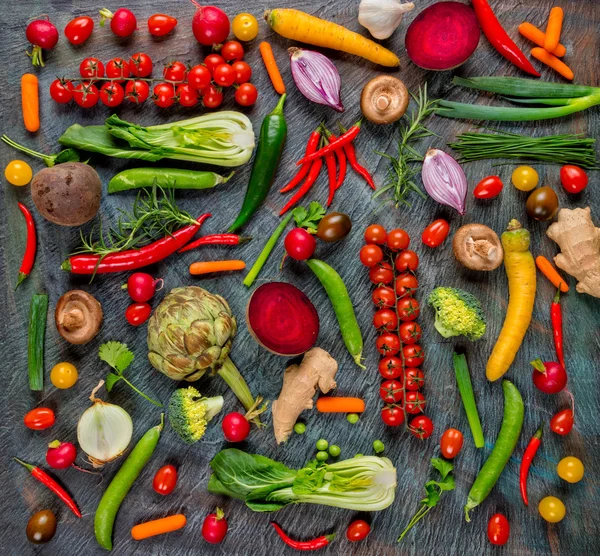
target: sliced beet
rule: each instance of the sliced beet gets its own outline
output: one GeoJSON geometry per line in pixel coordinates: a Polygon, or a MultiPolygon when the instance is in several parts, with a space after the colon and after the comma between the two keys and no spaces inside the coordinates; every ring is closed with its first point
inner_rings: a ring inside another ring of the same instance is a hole
{"type": "Polygon", "coordinates": [[[261,286],[254,291],[248,303],[246,313],[246,319],[249,330],[258,343],[268,350],[278,355],[291,356],[299,355],[309,350],[316,342],[319,331],[319,317],[313,304],[303,292],[289,283],[277,282],[270,282],[261,286]]]}
{"type": "Polygon", "coordinates": [[[472,8],[466,4],[450,1],[436,3],[423,10],[414,20],[408,28],[405,40],[407,54],[416,65],[429,70],[446,70],[454,68],[465,62],[474,52],[479,42],[480,32],[478,21],[472,8]]]}

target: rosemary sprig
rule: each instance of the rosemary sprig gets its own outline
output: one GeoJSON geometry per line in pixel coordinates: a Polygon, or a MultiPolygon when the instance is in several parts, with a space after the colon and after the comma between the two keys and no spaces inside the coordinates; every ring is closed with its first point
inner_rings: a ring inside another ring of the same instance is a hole
{"type": "Polygon", "coordinates": [[[393,156],[383,152],[375,151],[381,156],[388,159],[390,163],[383,187],[376,191],[372,197],[376,198],[388,193],[388,199],[384,202],[393,202],[396,208],[401,205],[412,206],[406,199],[413,190],[422,197],[426,197],[421,188],[413,181],[420,169],[414,166],[414,163],[423,161],[424,156],[414,149],[414,145],[417,141],[435,134],[423,125],[423,121],[436,111],[438,100],[429,100],[427,93],[427,83],[419,90],[417,95],[410,93],[417,106],[403,117],[400,121],[400,136],[397,146],[397,155],[393,156]]]}

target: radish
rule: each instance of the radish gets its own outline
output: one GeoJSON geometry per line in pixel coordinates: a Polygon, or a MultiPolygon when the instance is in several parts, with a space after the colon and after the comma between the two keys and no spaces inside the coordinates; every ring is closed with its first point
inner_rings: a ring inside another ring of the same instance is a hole
{"type": "Polygon", "coordinates": [[[230,31],[230,22],[228,16],[219,8],[212,6],[201,6],[193,0],[190,1],[198,7],[192,21],[192,31],[197,41],[201,44],[206,46],[210,46],[222,43],[227,39],[230,31]]]}
{"type": "Polygon", "coordinates": [[[114,14],[108,9],[104,8],[99,11],[100,15],[101,15],[100,26],[103,26],[108,18],[110,21],[110,28],[114,34],[120,37],[128,37],[137,29],[137,21],[135,16],[131,10],[124,8],[119,8],[114,14]]]}
{"type": "Polygon", "coordinates": [[[472,8],[465,4],[457,2],[438,2],[425,9],[413,20],[406,33],[405,44],[408,56],[417,66],[430,70],[446,70],[454,68],[462,64],[472,55],[478,44],[480,35],[480,30],[477,18],[472,8]]]}
{"type": "Polygon", "coordinates": [[[32,53],[27,53],[31,58],[33,66],[39,66],[44,67],[42,53],[42,49],[49,50],[53,49],[56,45],[59,38],[59,34],[57,28],[47,19],[40,19],[30,22],[26,29],[26,37],[33,47],[32,53]]]}
{"type": "Polygon", "coordinates": [[[129,277],[126,284],[122,286],[122,289],[127,289],[128,293],[132,300],[141,303],[149,301],[154,295],[157,290],[157,284],[161,286],[158,289],[162,289],[164,282],[162,278],[156,279],[156,280],[149,274],[140,272],[136,272],[129,277]]]}
{"type": "Polygon", "coordinates": [[[228,524],[224,516],[223,509],[217,508],[215,513],[207,515],[203,522],[201,532],[204,540],[212,544],[217,544],[223,541],[228,531],[228,524]]]}
{"type": "Polygon", "coordinates": [[[539,358],[530,363],[534,368],[532,378],[535,386],[541,391],[547,394],[555,394],[563,390],[567,383],[568,378],[564,367],[557,362],[542,362],[539,358]]]}
{"type": "Polygon", "coordinates": [[[288,232],[284,241],[284,246],[287,253],[290,257],[296,260],[306,260],[313,256],[316,246],[316,241],[313,235],[303,228],[294,228],[288,232]]]}
{"type": "Polygon", "coordinates": [[[75,461],[77,454],[75,444],[68,442],[62,442],[55,440],[48,445],[48,449],[46,455],[46,460],[49,466],[54,469],[64,469],[72,466],[75,461]]]}

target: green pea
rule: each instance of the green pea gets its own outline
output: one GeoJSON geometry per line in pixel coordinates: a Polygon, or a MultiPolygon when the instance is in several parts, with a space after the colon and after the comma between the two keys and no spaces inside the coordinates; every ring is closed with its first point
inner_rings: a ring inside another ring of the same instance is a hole
{"type": "Polygon", "coordinates": [[[347,415],[347,419],[349,423],[354,424],[358,423],[359,419],[359,415],[355,413],[351,413],[347,415]]]}
{"type": "Polygon", "coordinates": [[[329,445],[327,440],[323,439],[319,439],[316,444],[316,449],[319,451],[326,451],[329,445]]]}
{"type": "Polygon", "coordinates": [[[365,456],[363,454],[359,453],[354,456],[356,458],[365,456]]]}
{"type": "Polygon", "coordinates": [[[377,440],[373,442],[373,448],[376,453],[382,453],[385,449],[385,447],[382,441],[378,440],[377,440]]]}
{"type": "Polygon", "coordinates": [[[332,457],[337,457],[339,456],[341,452],[341,448],[339,446],[335,445],[331,445],[329,448],[329,452],[332,457]]]}
{"type": "Polygon", "coordinates": [[[294,432],[297,434],[304,434],[306,430],[306,425],[303,423],[299,422],[294,425],[294,432]]]}
{"type": "Polygon", "coordinates": [[[317,462],[318,461],[323,462],[328,460],[329,456],[328,452],[324,451],[318,451],[316,455],[317,462]]]}

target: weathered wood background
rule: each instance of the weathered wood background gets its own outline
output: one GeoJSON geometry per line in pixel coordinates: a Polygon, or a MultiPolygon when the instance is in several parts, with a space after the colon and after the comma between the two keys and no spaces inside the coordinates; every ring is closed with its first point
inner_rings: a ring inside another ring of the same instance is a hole
{"type": "MultiPolygon", "coordinates": [[[[507,282],[503,268],[488,274],[467,272],[451,255],[450,241],[433,251],[418,241],[423,227],[439,215],[449,219],[453,229],[466,222],[483,222],[500,233],[511,218],[518,218],[532,231],[532,252],[552,257],[557,247],[544,235],[548,224],[531,221],[525,214],[525,196],[510,185],[512,165],[496,167],[484,162],[465,166],[471,190],[482,176],[498,172],[507,185],[499,199],[479,203],[469,194],[465,218],[429,200],[413,196],[413,208],[380,209],[363,182],[351,174],[332,207],[350,214],[355,229],[343,244],[318,246],[317,255],[338,269],[348,285],[364,333],[367,372],[354,366],[344,347],[328,298],[313,275],[301,264],[288,262],[280,274],[277,267],[283,248],[279,244],[260,278],[290,281],[307,293],[318,309],[322,322],[319,343],[339,360],[338,394],[365,396],[368,409],[358,425],[349,425],[343,416],[304,413],[308,431],[277,448],[270,429],[252,433],[244,448],[299,467],[313,455],[315,441],[322,436],[342,447],[342,457],[371,452],[373,439],[381,439],[398,470],[397,501],[385,511],[369,516],[373,532],[366,541],[353,545],[344,538],[344,530],[356,512],[316,506],[288,507],[274,515],[254,514],[238,501],[215,497],[206,492],[210,460],[224,445],[218,417],[202,441],[189,448],[167,427],[152,459],[121,507],[114,532],[114,554],[172,555],[211,554],[251,555],[288,554],[268,524],[273,517],[293,536],[303,539],[338,530],[338,540],[322,553],[383,556],[394,554],[460,555],[501,553],[486,541],[486,522],[494,512],[504,512],[513,530],[504,554],[591,554],[600,552],[598,517],[599,486],[598,366],[600,301],[571,291],[564,299],[566,347],[571,389],[576,399],[576,426],[567,438],[547,432],[531,472],[529,509],[520,500],[517,475],[522,452],[534,430],[567,404],[567,395],[547,396],[532,387],[528,362],[536,357],[555,359],[548,316],[554,287],[540,277],[533,321],[509,375],[523,394],[527,408],[522,436],[512,459],[489,498],[474,512],[472,523],[465,523],[462,509],[471,484],[499,430],[503,403],[500,383],[488,384],[483,368],[503,321],[507,300],[507,282]],[[420,256],[420,301],[437,285],[460,286],[481,297],[489,320],[487,337],[467,349],[487,446],[479,452],[474,448],[452,371],[451,356],[456,341],[443,341],[434,330],[431,309],[423,310],[427,412],[436,424],[433,437],[423,443],[404,431],[383,427],[379,413],[377,360],[370,298],[371,286],[357,256],[365,226],[375,222],[407,229],[420,256]],[[456,463],[457,486],[398,547],[394,540],[417,508],[442,431],[451,426],[465,431],[466,444],[456,463]],[[181,511],[189,517],[184,530],[137,544],[128,533],[133,524],[181,511]],[[200,538],[201,522],[217,504],[225,509],[231,529],[223,544],[211,547],[200,538]],[[154,493],[150,483],[156,470],[169,461],[179,467],[180,479],[174,494],[164,498],[154,493]],[[540,498],[553,494],[565,501],[568,516],[558,525],[547,525],[536,512],[540,498]],[[554,467],[567,454],[580,457],[587,471],[581,483],[572,486],[559,479],[554,467]]],[[[12,291],[25,242],[23,218],[15,205],[18,199],[31,207],[29,187],[15,188],[5,182],[0,190],[3,354],[0,481],[3,485],[0,539],[1,554],[90,555],[103,553],[93,537],[93,516],[98,502],[119,463],[105,467],[103,480],[72,469],[54,473],[74,496],[85,517],[79,521],[50,493],[10,459],[12,455],[43,465],[47,443],[55,439],[75,441],[78,416],[90,405],[86,397],[108,369],[97,357],[97,346],[108,340],[126,341],[137,356],[128,375],[149,394],[166,401],[176,384],[151,368],[146,359],[146,329],[130,327],[122,316],[129,300],[120,288],[125,276],[100,276],[91,285],[60,270],[60,262],[79,245],[79,230],[55,226],[35,214],[40,238],[35,270],[17,292],[12,291]],[[70,346],[58,336],[51,317],[59,295],[77,286],[91,292],[102,302],[106,318],[99,336],[85,347],[70,346]],[[46,386],[42,396],[31,393],[27,387],[26,348],[28,303],[36,291],[51,295],[45,355],[46,386]],[[25,524],[33,512],[50,507],[58,517],[58,531],[52,543],[36,548],[25,539],[25,524]],[[23,428],[22,415],[42,401],[56,411],[57,423],[51,430],[36,433],[23,428]],[[50,367],[62,360],[74,362],[81,376],[73,389],[58,392],[49,382],[50,367]]],[[[163,64],[176,59],[198,64],[206,54],[193,39],[190,24],[195,8],[188,2],[139,1],[126,5],[137,13],[140,31],[123,41],[97,26],[90,41],[74,49],[61,34],[65,25],[73,16],[89,14],[104,6],[72,0],[4,2],[1,66],[1,130],[19,142],[46,153],[58,151],[57,139],[71,123],[98,124],[110,114],[102,105],[91,110],[53,104],[46,91],[56,75],[77,76],[80,61],[91,54],[103,60],[144,50],[153,57],[158,75],[163,64]],[[30,69],[23,30],[29,18],[46,12],[61,31],[58,47],[46,56],[47,66],[39,71],[42,127],[36,135],[26,133],[21,122],[19,78],[30,69]],[[174,36],[153,40],[144,27],[150,14],[165,11],[180,19],[174,36]]],[[[195,283],[227,298],[240,324],[231,355],[254,391],[272,400],[279,392],[285,359],[263,351],[250,336],[242,319],[250,292],[241,283],[240,273],[195,279],[188,276],[188,263],[200,258],[217,259],[232,254],[227,248],[207,248],[171,258],[149,270],[165,279],[166,289],[195,283]]],[[[596,1],[495,0],[491,3],[512,37],[524,19],[542,27],[553,3],[565,6],[563,39],[578,82],[598,86],[600,9],[596,1]]],[[[277,101],[260,60],[257,43],[266,37],[272,43],[290,93],[286,108],[289,137],[275,186],[283,184],[293,173],[293,165],[311,130],[323,119],[333,127],[339,115],[306,101],[292,84],[286,50],[293,43],[276,35],[261,21],[259,38],[247,48],[260,96],[256,106],[248,112],[257,133],[263,117],[277,101]]],[[[214,215],[203,231],[220,233],[233,219],[243,199],[251,165],[244,166],[229,183],[210,192],[177,194],[180,204],[195,215],[208,210],[214,215]]],[[[406,57],[403,37],[408,24],[431,0],[418,0],[416,8],[387,43],[403,60],[399,75],[413,92],[427,81],[432,96],[474,101],[478,95],[451,87],[452,72],[432,73],[417,69],[406,57]]],[[[345,126],[358,120],[360,88],[381,69],[359,58],[328,51],[342,75],[345,126]]],[[[380,184],[387,166],[374,150],[394,151],[398,128],[366,124],[356,145],[380,184]]],[[[251,264],[278,220],[277,213],[283,202],[275,188],[246,230],[255,240],[232,251],[251,264]]],[[[500,125],[503,129],[535,135],[563,132],[599,133],[598,109],[572,117],[543,123],[500,125]]],[[[134,442],[159,419],[159,410],[119,384],[107,399],[129,410],[134,422],[134,442]]],[[[312,2],[299,0],[287,4],[368,34],[357,22],[358,0],[312,2]]],[[[494,51],[482,35],[478,50],[456,73],[463,75],[523,75],[494,51]]],[[[597,199],[597,173],[592,174],[589,188],[577,198],[567,196],[560,186],[557,166],[536,165],[542,182],[556,189],[562,207],[591,206],[596,222],[600,222],[600,203],[597,199]]],[[[177,120],[201,110],[159,110],[149,103],[138,109],[127,105],[116,112],[125,119],[145,124],[177,120]]],[[[443,148],[459,132],[473,128],[469,122],[432,118],[428,124],[440,136],[424,143],[443,148]]],[[[98,220],[114,224],[118,209],[130,208],[133,194],[104,196],[98,220]]],[[[116,172],[137,163],[100,157],[91,159],[105,183],[116,172]]],[[[238,403],[219,378],[203,379],[198,385],[206,395],[225,393],[228,410],[238,409],[238,403]]],[[[253,0],[242,3],[224,0],[218,3],[231,16],[244,9],[259,17],[270,4],[253,0]]],[[[327,195],[323,175],[312,196],[323,202],[327,195]]],[[[1,167],[17,154],[2,144],[1,167]]],[[[224,108],[234,108],[233,93],[227,90],[224,108]]],[[[556,73],[543,69],[543,79],[557,80],[556,73]]],[[[106,3],[113,11],[121,4],[112,0],[106,3]]],[[[517,36],[517,43],[528,49],[531,45],[517,36]]],[[[28,159],[36,171],[43,163],[28,159]]]]}

